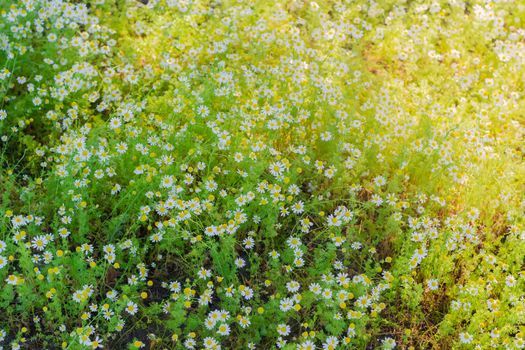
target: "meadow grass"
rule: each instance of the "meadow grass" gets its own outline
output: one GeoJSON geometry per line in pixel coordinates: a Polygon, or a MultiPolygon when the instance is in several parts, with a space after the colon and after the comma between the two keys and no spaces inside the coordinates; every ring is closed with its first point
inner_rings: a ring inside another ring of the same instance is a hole
{"type": "Polygon", "coordinates": [[[16,0],[0,2],[0,329],[0,349],[359,349],[520,349],[525,347],[525,229],[524,92],[525,70],[525,6],[518,1],[397,1],[151,0],[146,4],[133,0],[16,0]]]}

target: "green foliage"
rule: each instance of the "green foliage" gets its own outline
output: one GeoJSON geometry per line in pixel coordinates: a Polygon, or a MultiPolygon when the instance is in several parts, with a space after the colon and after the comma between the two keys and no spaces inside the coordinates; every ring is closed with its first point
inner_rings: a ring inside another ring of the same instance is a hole
{"type": "Polygon", "coordinates": [[[19,0],[0,2],[0,279],[0,347],[15,349],[204,349],[384,349],[399,348],[518,349],[525,347],[525,229],[524,92],[525,6],[516,1],[264,1],[152,0],[146,5],[134,0],[19,0]]]}

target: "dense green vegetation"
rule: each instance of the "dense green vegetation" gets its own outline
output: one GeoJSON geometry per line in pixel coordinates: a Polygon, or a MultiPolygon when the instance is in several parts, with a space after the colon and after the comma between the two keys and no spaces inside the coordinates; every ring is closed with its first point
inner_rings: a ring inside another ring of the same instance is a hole
{"type": "Polygon", "coordinates": [[[525,88],[525,5],[517,1],[407,1],[150,0],[147,4],[132,0],[6,0],[0,6],[0,349],[302,349],[520,349],[525,347],[525,88]]]}

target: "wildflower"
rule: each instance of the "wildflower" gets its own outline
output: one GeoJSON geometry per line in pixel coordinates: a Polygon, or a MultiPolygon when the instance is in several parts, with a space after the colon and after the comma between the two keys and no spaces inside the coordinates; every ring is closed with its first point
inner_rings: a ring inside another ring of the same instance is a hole
{"type": "Polygon", "coordinates": [[[339,340],[334,336],[330,336],[328,337],[327,337],[325,342],[323,344],[323,350],[335,350],[339,343],[339,340]]]}
{"type": "Polygon", "coordinates": [[[396,347],[396,343],[394,339],[392,338],[386,338],[382,341],[382,345],[383,349],[394,349],[396,347]]]}
{"type": "Polygon", "coordinates": [[[244,316],[240,316],[238,319],[239,324],[241,328],[246,328],[251,324],[250,320],[246,317],[244,316]]]}
{"type": "Polygon", "coordinates": [[[138,308],[137,304],[131,301],[129,301],[126,306],[125,310],[131,315],[137,314],[138,308]]]}
{"type": "Polygon", "coordinates": [[[427,282],[427,286],[430,290],[434,291],[438,289],[439,285],[437,280],[435,279],[429,279],[427,282]]]}
{"type": "Polygon", "coordinates": [[[459,335],[460,342],[466,344],[470,344],[472,342],[473,338],[473,336],[468,333],[464,332],[461,332],[459,335]]]}
{"type": "Polygon", "coordinates": [[[224,324],[219,325],[217,332],[219,334],[223,336],[228,336],[230,333],[230,328],[227,324],[223,323],[224,324]]]}
{"type": "Polygon", "coordinates": [[[282,336],[286,336],[290,334],[290,327],[288,325],[284,324],[279,324],[277,327],[277,332],[282,336]]]}
{"type": "Polygon", "coordinates": [[[201,268],[198,273],[198,277],[201,279],[208,279],[211,275],[211,271],[203,268],[201,268]]]}
{"type": "Polygon", "coordinates": [[[287,288],[289,292],[294,293],[299,290],[300,286],[301,285],[297,282],[295,281],[291,281],[286,284],[286,288],[287,288]]]}
{"type": "Polygon", "coordinates": [[[312,341],[308,340],[298,345],[297,348],[299,350],[313,350],[315,349],[315,345],[312,341]]]}
{"type": "Polygon", "coordinates": [[[510,275],[508,276],[507,276],[505,280],[505,284],[509,287],[514,287],[516,284],[516,280],[514,276],[510,275]]]}
{"type": "Polygon", "coordinates": [[[20,283],[21,281],[21,279],[15,275],[10,275],[5,279],[5,283],[6,282],[11,285],[16,285],[20,283]]]}

